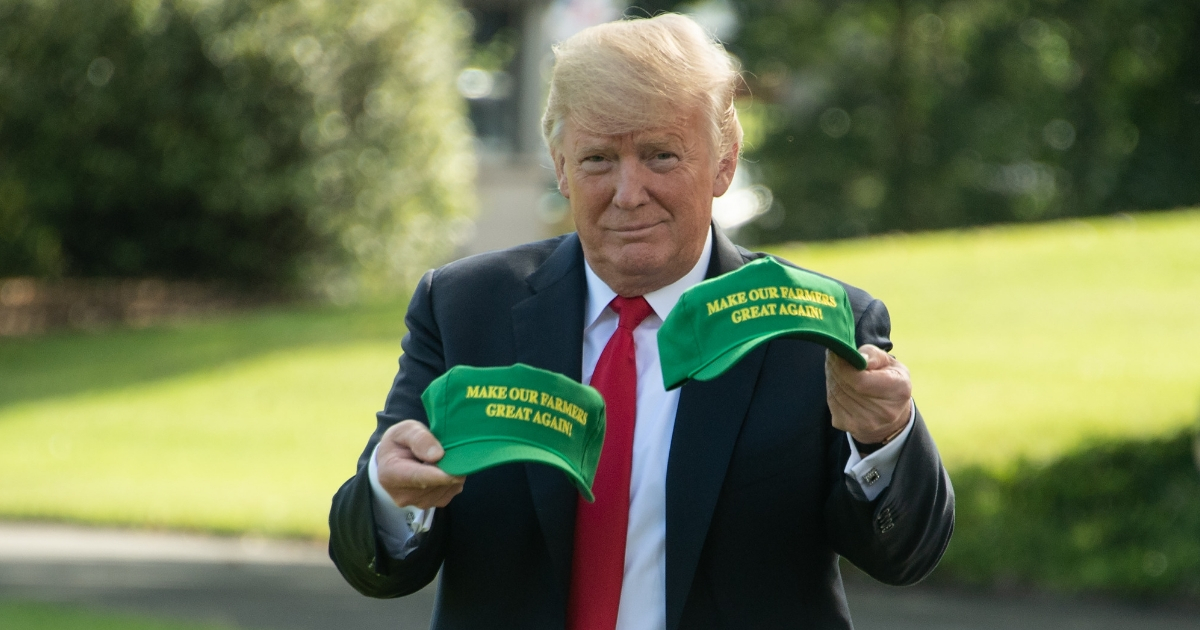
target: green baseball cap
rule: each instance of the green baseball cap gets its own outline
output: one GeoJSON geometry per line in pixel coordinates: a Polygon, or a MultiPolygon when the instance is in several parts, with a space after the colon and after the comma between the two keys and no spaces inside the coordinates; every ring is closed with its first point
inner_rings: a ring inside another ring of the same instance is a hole
{"type": "Polygon", "coordinates": [[[690,379],[711,380],[719,376],[759,345],[779,337],[801,338],[823,345],[859,369],[866,369],[866,359],[856,348],[854,316],[844,288],[834,280],[781,264],[768,256],[749,263],[734,271],[702,282],[685,291],[657,333],[665,389],[674,389],[690,379]]]}
{"type": "Polygon", "coordinates": [[[589,502],[594,501],[591,489],[603,444],[605,429],[604,399],[597,390],[559,374],[518,363],[508,367],[489,367],[455,366],[432,382],[422,396],[432,432],[442,444],[446,455],[436,464],[449,475],[465,475],[501,464],[519,461],[539,462],[562,469],[589,502]]]}

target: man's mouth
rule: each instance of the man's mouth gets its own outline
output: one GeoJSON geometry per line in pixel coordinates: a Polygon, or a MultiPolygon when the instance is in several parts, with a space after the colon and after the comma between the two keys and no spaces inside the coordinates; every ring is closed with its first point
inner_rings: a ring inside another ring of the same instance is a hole
{"type": "Polygon", "coordinates": [[[628,238],[637,238],[645,235],[653,229],[661,224],[661,222],[650,222],[638,224],[610,228],[610,231],[614,232],[623,237],[628,238]]]}

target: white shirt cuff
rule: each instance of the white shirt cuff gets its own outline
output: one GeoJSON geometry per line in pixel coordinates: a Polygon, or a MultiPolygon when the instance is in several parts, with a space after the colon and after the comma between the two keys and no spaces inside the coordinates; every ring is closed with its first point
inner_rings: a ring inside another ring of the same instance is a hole
{"type": "Polygon", "coordinates": [[[368,474],[372,492],[374,520],[377,532],[390,556],[396,559],[403,559],[416,547],[409,542],[416,535],[428,531],[432,524],[435,508],[423,509],[410,506],[398,506],[379,482],[376,458],[378,448],[378,444],[369,459],[368,474]]]}
{"type": "Polygon", "coordinates": [[[858,450],[850,434],[845,434],[850,446],[850,455],[843,472],[857,481],[868,501],[873,501],[890,485],[900,452],[910,433],[915,421],[915,401],[911,406],[910,418],[906,427],[896,438],[881,448],[863,457],[858,450]]]}

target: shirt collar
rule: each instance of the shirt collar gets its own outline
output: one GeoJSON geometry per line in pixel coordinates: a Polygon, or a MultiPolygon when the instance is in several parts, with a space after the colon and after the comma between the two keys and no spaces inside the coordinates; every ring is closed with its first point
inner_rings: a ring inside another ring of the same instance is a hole
{"type": "MultiPolygon", "coordinates": [[[[704,280],[710,262],[713,236],[710,226],[700,258],[690,271],[674,283],[643,295],[661,320],[665,320],[685,290],[704,280]]],[[[595,273],[585,259],[585,272],[588,291],[585,312],[584,330],[593,326],[617,294],[595,273]]]]}

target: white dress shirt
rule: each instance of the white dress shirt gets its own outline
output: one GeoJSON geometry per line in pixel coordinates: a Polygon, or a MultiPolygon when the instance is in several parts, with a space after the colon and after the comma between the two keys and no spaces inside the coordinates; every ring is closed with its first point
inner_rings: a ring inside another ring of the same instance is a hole
{"type": "MultiPolygon", "coordinates": [[[[711,229],[700,259],[684,277],[674,283],[644,296],[654,311],[633,332],[638,375],[637,408],[632,460],[629,515],[624,573],[616,630],[659,630],[665,627],[666,548],[666,479],[669,450],[681,388],[664,391],[657,344],[657,331],[684,291],[703,280],[711,258],[711,229]]],[[[411,550],[410,539],[431,526],[433,510],[397,506],[379,484],[374,453],[370,460],[368,473],[374,496],[375,520],[380,537],[392,557],[403,558],[411,550]]],[[[601,353],[616,328],[619,316],[607,306],[617,294],[586,266],[587,292],[584,324],[582,382],[589,383],[601,353]]],[[[899,452],[913,426],[911,417],[908,426],[894,441],[863,458],[848,435],[851,454],[843,472],[858,481],[868,501],[877,497],[890,483],[899,452]]]]}

